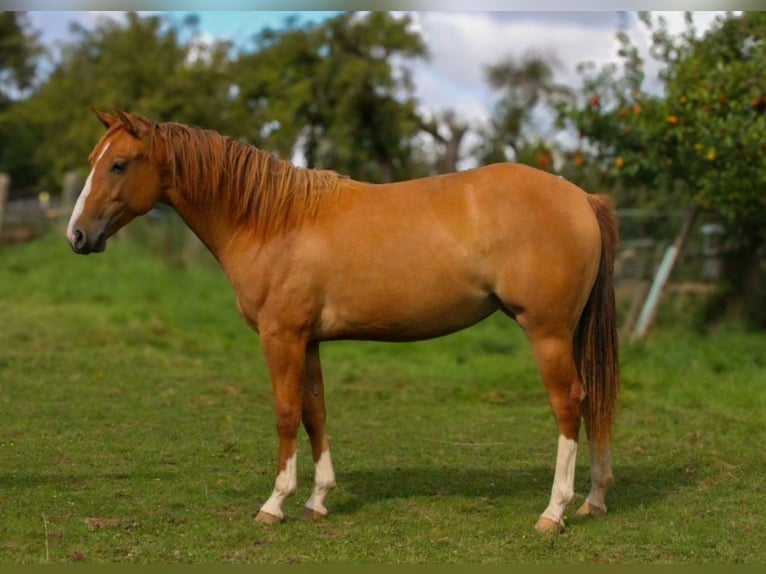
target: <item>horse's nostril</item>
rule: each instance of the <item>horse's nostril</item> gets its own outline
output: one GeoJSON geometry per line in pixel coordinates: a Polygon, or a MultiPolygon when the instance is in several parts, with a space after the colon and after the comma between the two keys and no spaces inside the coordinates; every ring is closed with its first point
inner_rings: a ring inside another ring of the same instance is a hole
{"type": "Polygon", "coordinates": [[[81,229],[77,228],[73,231],[74,239],[74,248],[81,249],[85,245],[86,241],[86,237],[84,232],[81,229]]]}

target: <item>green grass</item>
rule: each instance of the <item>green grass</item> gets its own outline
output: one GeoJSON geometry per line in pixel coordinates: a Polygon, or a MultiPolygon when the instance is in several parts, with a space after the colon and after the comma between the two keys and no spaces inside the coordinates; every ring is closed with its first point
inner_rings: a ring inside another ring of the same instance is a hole
{"type": "MultiPolygon", "coordinates": [[[[708,335],[665,328],[645,344],[623,347],[624,380],[613,454],[616,480],[609,497],[610,515],[598,520],[569,519],[567,531],[556,537],[538,536],[532,526],[547,503],[552,480],[557,433],[524,336],[517,326],[499,315],[456,335],[428,342],[397,345],[356,342],[325,344],[323,350],[331,439],[339,486],[328,498],[331,516],[316,524],[296,519],[310,491],[312,471],[307,439],[302,438],[299,460],[299,494],[286,504],[287,521],[274,528],[255,523],[254,515],[273,487],[276,445],[269,381],[257,338],[238,317],[232,292],[221,273],[204,265],[186,269],[166,266],[137,245],[116,240],[103,255],[84,258],[73,255],[60,237],[50,236],[38,242],[0,251],[0,563],[118,562],[147,563],[239,562],[262,563],[323,562],[410,563],[765,562],[766,470],[766,336],[728,327],[708,335]]],[[[585,448],[579,454],[573,514],[589,487],[585,448]]]]}

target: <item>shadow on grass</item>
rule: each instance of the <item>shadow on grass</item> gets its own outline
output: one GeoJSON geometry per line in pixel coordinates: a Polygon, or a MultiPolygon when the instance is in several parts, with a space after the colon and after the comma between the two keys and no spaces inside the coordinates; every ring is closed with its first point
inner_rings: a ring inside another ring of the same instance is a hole
{"type": "MultiPolygon", "coordinates": [[[[481,468],[409,468],[352,470],[348,472],[338,471],[338,481],[349,495],[333,504],[334,511],[350,513],[372,503],[393,499],[404,499],[414,497],[424,497],[509,498],[519,500],[538,500],[547,503],[553,480],[553,469],[543,466],[534,468],[501,470],[481,468]]],[[[677,490],[689,487],[699,481],[698,473],[683,465],[675,465],[671,463],[659,467],[635,465],[615,467],[615,481],[607,497],[607,504],[614,511],[625,511],[649,505],[669,497],[677,490]]],[[[575,504],[581,502],[589,488],[589,468],[578,465],[577,471],[575,504]]]]}
{"type": "MultiPolygon", "coordinates": [[[[351,514],[381,501],[423,498],[509,499],[521,505],[532,504],[540,506],[540,512],[547,503],[553,479],[553,470],[546,466],[521,469],[430,467],[352,469],[348,471],[338,470],[339,492],[331,497],[332,513],[351,514]]],[[[656,466],[640,465],[619,466],[614,469],[616,480],[606,499],[611,513],[621,513],[648,506],[672,496],[675,492],[691,487],[700,480],[700,473],[687,465],[667,463],[656,466]]],[[[118,488],[121,483],[145,483],[160,480],[165,484],[175,484],[180,488],[187,483],[174,471],[134,472],[80,473],[79,474],[45,473],[21,473],[0,475],[0,490],[25,489],[47,487],[78,491],[96,488],[100,491],[118,488]]],[[[257,485],[252,483],[242,488],[220,488],[223,498],[237,508],[249,509],[271,487],[272,477],[263,475],[257,485]]],[[[588,467],[577,465],[576,497],[569,509],[573,512],[582,501],[590,488],[588,467]]],[[[306,476],[299,494],[300,499],[308,492],[308,476],[306,476]]]]}

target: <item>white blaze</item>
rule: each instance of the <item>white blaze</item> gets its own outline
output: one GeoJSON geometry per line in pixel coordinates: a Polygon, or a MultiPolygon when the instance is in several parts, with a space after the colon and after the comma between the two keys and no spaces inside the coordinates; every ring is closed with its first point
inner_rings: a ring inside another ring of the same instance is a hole
{"type": "Polygon", "coordinates": [[[73,244],[75,240],[74,233],[74,227],[77,220],[78,220],[84,209],[85,203],[91,191],[93,177],[96,165],[100,159],[104,156],[109,147],[111,142],[108,142],[97,159],[92,169],[87,178],[83,188],[78,198],[71,214],[66,233],[69,241],[73,244]]]}

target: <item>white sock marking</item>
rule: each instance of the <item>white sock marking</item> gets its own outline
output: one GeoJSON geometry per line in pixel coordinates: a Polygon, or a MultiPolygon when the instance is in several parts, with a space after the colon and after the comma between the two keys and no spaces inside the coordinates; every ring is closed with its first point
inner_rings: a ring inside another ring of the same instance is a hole
{"type": "Polygon", "coordinates": [[[327,515],[327,510],[324,505],[324,501],[327,495],[336,485],[334,472],[331,458],[329,450],[324,451],[315,465],[315,481],[312,493],[305,505],[305,507],[319,514],[323,515],[327,515]]]}
{"type": "Polygon", "coordinates": [[[555,475],[549,504],[542,516],[563,524],[563,516],[567,505],[571,500],[574,494],[574,481],[577,449],[578,443],[574,440],[559,435],[555,475]]]}
{"type": "Polygon", "coordinates": [[[297,452],[287,461],[285,469],[279,472],[275,483],[275,487],[270,497],[260,510],[277,517],[281,519],[284,515],[281,508],[284,501],[286,499],[294,493],[297,487],[297,452]]]}

